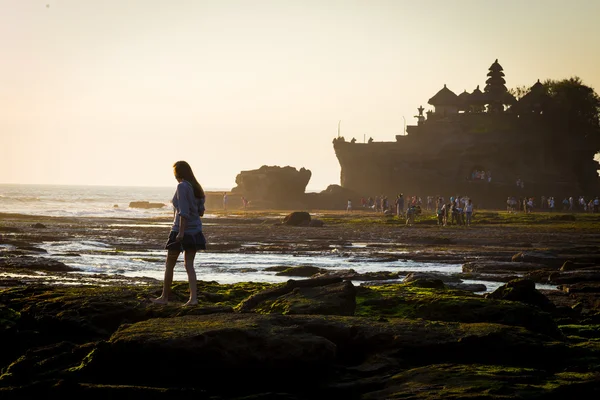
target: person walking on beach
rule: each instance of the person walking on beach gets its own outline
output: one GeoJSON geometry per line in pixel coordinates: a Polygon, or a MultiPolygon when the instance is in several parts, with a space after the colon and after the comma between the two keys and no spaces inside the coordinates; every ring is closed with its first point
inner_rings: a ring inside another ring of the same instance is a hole
{"type": "Polygon", "coordinates": [[[202,231],[202,223],[200,217],[204,215],[205,207],[205,194],[201,186],[196,179],[189,164],[184,161],[179,161],[174,164],[174,175],[178,182],[177,188],[172,200],[174,211],[174,220],[168,240],[165,247],[168,251],[166,261],[162,295],[152,301],[162,305],[168,303],[172,285],[174,268],[180,253],[184,252],[184,264],[188,277],[190,292],[189,299],[185,306],[198,304],[196,275],[194,267],[194,261],[197,250],[206,250],[206,241],[202,231]]]}

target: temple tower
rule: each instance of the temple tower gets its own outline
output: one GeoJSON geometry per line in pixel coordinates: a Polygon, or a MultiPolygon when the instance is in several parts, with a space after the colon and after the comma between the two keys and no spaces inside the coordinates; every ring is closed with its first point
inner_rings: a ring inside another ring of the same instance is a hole
{"type": "Polygon", "coordinates": [[[490,67],[487,76],[486,85],[484,89],[488,106],[488,112],[500,112],[504,111],[504,105],[512,105],[515,101],[514,97],[508,93],[508,89],[505,87],[506,82],[504,78],[503,67],[498,62],[497,58],[494,63],[490,67]]]}

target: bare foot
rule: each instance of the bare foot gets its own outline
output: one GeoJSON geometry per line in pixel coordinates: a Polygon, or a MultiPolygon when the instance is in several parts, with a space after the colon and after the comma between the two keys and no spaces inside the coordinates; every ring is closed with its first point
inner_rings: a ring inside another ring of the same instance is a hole
{"type": "Polygon", "coordinates": [[[188,302],[183,305],[183,307],[192,306],[198,305],[198,301],[197,300],[191,301],[193,300],[189,300],[188,302]]]}
{"type": "Polygon", "coordinates": [[[162,297],[158,297],[160,298],[152,299],[151,300],[152,302],[156,304],[160,304],[165,305],[168,303],[168,300],[162,297]]]}

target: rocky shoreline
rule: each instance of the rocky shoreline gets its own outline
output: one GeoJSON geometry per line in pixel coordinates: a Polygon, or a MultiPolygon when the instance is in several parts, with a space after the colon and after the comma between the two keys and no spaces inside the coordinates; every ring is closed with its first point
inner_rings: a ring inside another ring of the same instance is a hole
{"type": "Polygon", "coordinates": [[[398,276],[384,271],[367,274],[302,267],[277,271],[293,279],[281,284],[250,282],[228,284],[200,281],[198,307],[180,307],[187,297],[187,282],[175,282],[172,303],[162,307],[149,301],[160,293],[160,282],[154,279],[76,273],[44,255],[38,244],[68,237],[102,238],[118,250],[161,250],[166,232],[149,224],[165,221],[35,217],[12,214],[0,214],[0,397],[8,399],[42,395],[141,396],[148,398],[275,399],[339,398],[362,399],[410,398],[414,399],[595,398],[600,393],[600,219],[597,215],[566,217],[542,215],[512,216],[497,212],[480,213],[473,227],[437,227],[427,215],[410,228],[391,218],[365,213],[318,213],[322,227],[302,227],[281,225],[282,215],[274,212],[249,212],[205,219],[207,235],[213,252],[309,254],[338,246],[348,252],[355,251],[348,243],[361,243],[361,251],[374,259],[390,257],[390,250],[402,249],[402,257],[410,260],[462,263],[462,273],[451,276],[414,272],[399,283],[398,276]],[[492,293],[480,295],[460,282],[480,279],[506,283],[492,293]],[[535,282],[553,285],[554,290],[535,290],[535,282]]]}

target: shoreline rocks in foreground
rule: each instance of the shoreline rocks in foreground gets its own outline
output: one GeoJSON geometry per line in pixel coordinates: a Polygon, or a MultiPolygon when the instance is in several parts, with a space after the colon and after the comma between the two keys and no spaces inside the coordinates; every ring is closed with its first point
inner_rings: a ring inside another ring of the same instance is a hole
{"type": "Polygon", "coordinates": [[[180,307],[187,297],[187,282],[175,282],[171,305],[162,306],[148,301],[160,292],[160,282],[146,286],[26,286],[0,290],[0,364],[0,396],[9,399],[35,395],[149,395],[153,398],[182,398],[189,393],[202,393],[212,399],[270,398],[303,399],[317,392],[329,398],[381,399],[414,396],[416,386],[424,398],[467,398],[475,394],[491,399],[504,392],[520,398],[550,398],[567,394],[570,398],[600,395],[600,345],[594,332],[600,321],[599,310],[559,309],[533,287],[533,281],[521,280],[509,283],[486,298],[444,286],[430,287],[431,279],[415,277],[411,282],[359,288],[340,278],[295,279],[282,284],[242,283],[230,285],[199,281],[199,306],[180,307]],[[223,384],[223,376],[237,384],[223,384]]]}

